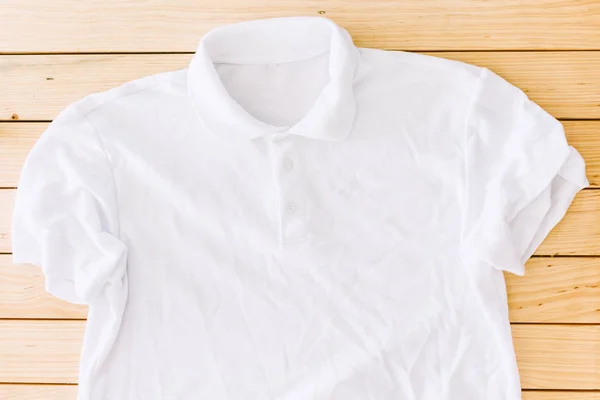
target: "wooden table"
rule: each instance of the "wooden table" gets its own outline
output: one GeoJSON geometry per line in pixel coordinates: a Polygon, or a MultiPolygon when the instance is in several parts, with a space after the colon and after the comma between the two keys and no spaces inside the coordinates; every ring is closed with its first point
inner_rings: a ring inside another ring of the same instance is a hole
{"type": "Polygon", "coordinates": [[[600,258],[600,182],[600,0],[295,0],[285,1],[253,0],[129,0],[3,0],[0,7],[0,399],[63,400],[75,399],[79,351],[87,310],[50,298],[44,291],[39,269],[29,266],[17,268],[11,265],[10,219],[15,190],[25,156],[50,120],[67,104],[87,95],[151,73],[186,67],[201,35],[218,25],[256,18],[298,15],[324,15],[347,28],[360,46],[423,52],[488,67],[526,91],[531,98],[564,122],[569,140],[586,158],[591,187],[581,192],[565,217],[529,262],[525,278],[507,277],[513,334],[521,372],[525,400],[600,400],[600,258]]]}

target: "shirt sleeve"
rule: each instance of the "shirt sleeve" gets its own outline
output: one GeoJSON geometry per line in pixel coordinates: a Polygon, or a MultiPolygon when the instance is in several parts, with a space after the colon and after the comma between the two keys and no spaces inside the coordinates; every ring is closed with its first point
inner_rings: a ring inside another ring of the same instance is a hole
{"type": "Polygon", "coordinates": [[[524,264],[552,229],[562,218],[577,192],[587,185],[584,161],[578,152],[567,144],[562,124],[528,98],[523,92],[487,69],[483,69],[478,81],[470,114],[467,119],[465,143],[465,208],[462,237],[462,256],[476,263],[486,263],[496,268],[509,271],[518,275],[524,275],[524,264]]]}
{"type": "Polygon", "coordinates": [[[107,285],[119,285],[124,275],[126,247],[118,238],[118,217],[113,175],[96,132],[84,117],[72,106],[58,116],[36,143],[26,159],[18,185],[12,223],[13,263],[30,263],[41,267],[46,279],[46,290],[57,297],[73,303],[91,304],[107,285]]]}

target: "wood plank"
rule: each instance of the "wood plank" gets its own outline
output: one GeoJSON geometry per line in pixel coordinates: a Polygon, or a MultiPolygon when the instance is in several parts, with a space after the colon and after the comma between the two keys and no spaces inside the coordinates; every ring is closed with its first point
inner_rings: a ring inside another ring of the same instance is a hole
{"type": "MultiPolygon", "coordinates": [[[[0,188],[12,188],[17,187],[19,177],[25,158],[40,135],[49,124],[44,122],[21,123],[0,122],[0,188]]],[[[587,176],[591,187],[600,187],[600,121],[563,121],[569,143],[578,149],[586,161],[587,176]]]]}
{"type": "Polygon", "coordinates": [[[4,190],[0,190],[0,253],[9,253],[11,249],[11,243],[10,234],[11,228],[12,212],[14,205],[15,190],[4,190]]]}
{"type": "Polygon", "coordinates": [[[31,383],[77,383],[79,359],[84,331],[85,321],[27,321],[5,320],[0,322],[0,383],[24,382],[31,383]]]}
{"type": "Polygon", "coordinates": [[[0,187],[17,187],[20,173],[27,155],[41,134],[47,127],[48,123],[0,123],[0,187]]]}
{"type": "Polygon", "coordinates": [[[585,325],[512,325],[513,339],[521,376],[522,388],[533,389],[600,389],[600,326],[585,325]]]}
{"type": "Polygon", "coordinates": [[[505,273],[511,322],[529,323],[533,322],[572,323],[600,323],[600,258],[531,258],[526,265],[526,276],[520,277],[505,273]]]}
{"type": "MultiPolygon", "coordinates": [[[[600,187],[600,121],[562,121],[564,126],[568,142],[577,149],[585,160],[586,166],[586,173],[591,187],[600,187]]],[[[2,131],[2,127],[0,123],[0,132],[2,131]]]]}
{"type": "Polygon", "coordinates": [[[7,400],[76,400],[77,394],[77,385],[26,385],[4,384],[0,384],[0,399],[7,400]]]}
{"type": "Polygon", "coordinates": [[[0,98],[6,99],[0,106],[0,120],[51,120],[67,105],[90,94],[108,89],[132,80],[157,73],[187,67],[192,55],[98,55],[76,56],[69,55],[9,56],[0,56],[0,98]]]}
{"type": "Polygon", "coordinates": [[[72,304],[61,300],[47,293],[44,286],[44,277],[39,267],[30,265],[12,265],[12,255],[0,255],[0,318],[9,318],[22,319],[26,318],[83,319],[87,317],[87,307],[72,304]]]}
{"type": "MultiPolygon", "coordinates": [[[[600,190],[583,190],[576,197],[565,217],[554,229],[538,249],[535,255],[600,255],[600,190]]],[[[0,194],[0,253],[11,253],[11,238],[10,229],[14,197],[16,190],[12,189],[1,189],[0,194]]]]}
{"type": "MultiPolygon", "coordinates": [[[[506,273],[507,288],[511,322],[530,323],[550,322],[555,323],[600,323],[600,258],[532,258],[527,265],[527,273],[523,278],[506,273]]],[[[62,301],[48,294],[44,288],[44,278],[39,267],[27,265],[12,265],[11,255],[0,255],[0,318],[28,319],[85,319],[87,315],[87,308],[62,301]]]]}
{"type": "MultiPolygon", "coordinates": [[[[0,120],[51,120],[67,105],[89,94],[105,90],[134,79],[160,72],[186,68],[192,55],[162,54],[156,55],[62,55],[0,56],[0,98],[6,99],[0,107],[0,120]]],[[[600,76],[597,72],[600,68],[600,52],[445,52],[430,54],[436,56],[459,60],[490,68],[515,85],[523,89],[529,96],[557,118],[582,119],[600,118],[600,76]]]]}
{"type": "MultiPolygon", "coordinates": [[[[75,400],[77,395],[77,385],[46,385],[24,384],[17,385],[15,384],[0,384],[0,398],[7,400],[75,400]]],[[[523,400],[600,400],[600,392],[546,391],[541,391],[523,390],[523,400]]]]}
{"type": "Polygon", "coordinates": [[[376,0],[367,2],[354,0],[290,0],[283,2],[260,0],[249,2],[234,0],[209,1],[175,0],[136,0],[125,2],[118,0],[96,1],[58,0],[50,2],[39,0],[5,0],[0,5],[0,52],[122,52],[193,51],[200,37],[213,27],[245,20],[286,16],[325,16],[346,27],[360,45],[391,49],[431,50],[516,49],[598,49],[600,45],[600,4],[594,0],[531,0],[525,1],[507,0],[490,2],[473,0],[457,0],[450,2],[435,0],[406,0],[402,1],[376,0]]]}
{"type": "MultiPolygon", "coordinates": [[[[521,376],[522,386],[526,389],[583,389],[596,390],[600,388],[600,326],[548,325],[513,325],[513,334],[521,376]]],[[[0,322],[0,357],[3,361],[0,365],[0,383],[76,383],[77,377],[78,361],[85,321],[50,321],[6,320],[0,322]]]]}
{"type": "Polygon", "coordinates": [[[551,232],[535,253],[537,255],[600,255],[600,190],[583,190],[576,197],[565,216],[551,232]]]}

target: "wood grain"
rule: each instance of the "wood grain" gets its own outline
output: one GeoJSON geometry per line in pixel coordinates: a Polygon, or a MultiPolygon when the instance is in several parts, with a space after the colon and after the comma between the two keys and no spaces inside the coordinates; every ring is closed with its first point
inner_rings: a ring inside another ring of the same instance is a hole
{"type": "Polygon", "coordinates": [[[21,123],[17,124],[11,123],[0,123],[0,186],[5,188],[9,187],[13,188],[18,186],[18,180],[26,157],[33,146],[41,134],[49,124],[43,123],[21,123]]]}
{"type": "MultiPolygon", "coordinates": [[[[578,150],[584,159],[586,164],[586,173],[591,187],[600,187],[600,121],[563,121],[568,142],[578,150]]],[[[0,123],[0,132],[3,129],[0,123]]]]}
{"type": "Polygon", "coordinates": [[[14,205],[14,199],[15,191],[3,189],[0,192],[0,253],[9,253],[11,250],[11,244],[10,237],[12,213],[14,205]]]}
{"type": "MultiPolygon", "coordinates": [[[[600,258],[532,258],[527,264],[527,273],[523,278],[506,273],[507,288],[511,322],[525,323],[600,323],[600,258]]],[[[11,255],[0,255],[0,318],[27,319],[85,319],[87,315],[87,308],[62,301],[48,294],[44,288],[44,278],[39,267],[27,265],[12,265],[11,255]]]]}
{"type": "Polygon", "coordinates": [[[546,239],[536,251],[535,255],[600,255],[600,191],[596,190],[583,190],[577,196],[570,207],[565,216],[551,232],[546,239]]]}
{"type": "Polygon", "coordinates": [[[600,323],[600,258],[531,258],[526,265],[526,276],[520,277],[511,274],[505,273],[511,322],[519,322],[586,323],[600,323]]]}
{"type": "MultiPolygon", "coordinates": [[[[23,384],[19,385],[11,384],[0,384],[0,398],[4,400],[76,400],[77,392],[77,386],[73,385],[47,385],[23,384]]],[[[600,400],[600,393],[596,392],[592,392],[540,391],[525,390],[523,393],[523,400],[600,400]]]]}
{"type": "Polygon", "coordinates": [[[95,1],[57,0],[50,2],[39,0],[5,0],[0,5],[0,52],[156,52],[193,51],[201,36],[213,27],[245,20],[286,16],[324,16],[332,19],[349,30],[359,45],[370,47],[417,50],[582,49],[598,49],[600,45],[600,4],[594,0],[508,0],[491,2],[472,0],[441,1],[437,0],[407,0],[401,1],[379,0],[366,1],[354,0],[291,0],[285,1],[257,0],[250,2],[235,0],[222,0],[217,2],[206,0],[134,0],[125,2],[118,0],[95,1]]]}
{"type": "MultiPolygon", "coordinates": [[[[513,325],[513,334],[521,375],[522,386],[526,389],[600,389],[600,326],[530,325],[513,325]]],[[[79,355],[85,321],[57,321],[5,320],[0,322],[0,371],[0,383],[77,383],[79,355]]]]}
{"type": "MultiPolygon", "coordinates": [[[[536,252],[537,255],[600,255],[600,190],[583,190],[577,196],[563,220],[553,230],[536,252]]],[[[0,194],[0,253],[9,253],[11,249],[11,240],[10,227],[15,194],[16,190],[12,189],[1,189],[0,194]]]]}
{"type": "MultiPolygon", "coordinates": [[[[25,158],[40,135],[49,124],[44,122],[21,123],[0,122],[0,188],[13,188],[18,186],[18,180],[25,158]]],[[[586,161],[586,170],[591,187],[600,187],[600,139],[600,121],[564,121],[563,123],[569,143],[578,149],[586,161]]]]}
{"type": "Polygon", "coordinates": [[[0,399],[7,400],[76,400],[77,394],[77,386],[73,385],[26,385],[4,384],[0,384],[0,399]]]}
{"type": "Polygon", "coordinates": [[[61,300],[47,293],[44,286],[44,277],[39,267],[30,265],[12,265],[12,255],[0,255],[0,318],[9,318],[22,319],[27,318],[42,319],[46,318],[59,319],[63,318],[70,319],[82,319],[87,317],[87,307],[72,304],[61,300]]]}
{"type": "Polygon", "coordinates": [[[79,355],[81,350],[85,321],[27,321],[5,320],[0,322],[0,383],[13,382],[48,383],[76,383],[78,376],[79,355]]]}
{"type": "Polygon", "coordinates": [[[566,325],[512,325],[513,340],[520,371],[522,387],[530,389],[600,389],[600,326],[566,325]]]}
{"type": "Polygon", "coordinates": [[[0,104],[0,120],[51,120],[68,104],[93,93],[106,90],[132,80],[157,73],[187,67],[192,55],[98,55],[76,56],[71,55],[9,56],[0,56],[0,98],[7,99],[0,104]]]}
{"type": "MultiPolygon", "coordinates": [[[[64,55],[0,56],[0,98],[5,99],[0,105],[0,120],[51,120],[67,105],[87,95],[114,87],[131,80],[153,74],[187,67],[192,55],[170,54],[157,54],[151,55],[130,54],[126,55],[64,55]]],[[[600,52],[447,52],[430,54],[440,57],[454,59],[490,68],[515,85],[523,89],[529,96],[557,118],[581,119],[600,118],[600,76],[597,72],[600,68],[600,52]]]]}

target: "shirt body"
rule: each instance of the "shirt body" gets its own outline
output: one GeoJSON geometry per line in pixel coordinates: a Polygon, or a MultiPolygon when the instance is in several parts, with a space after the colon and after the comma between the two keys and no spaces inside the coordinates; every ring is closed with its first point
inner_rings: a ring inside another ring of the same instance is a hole
{"type": "Polygon", "coordinates": [[[486,69],[424,55],[355,48],[345,30],[322,18],[286,18],[237,24],[208,33],[188,69],[151,76],[84,99],[63,111],[36,145],[27,160],[19,186],[13,226],[15,261],[40,264],[46,274],[48,290],[61,298],[90,305],[81,364],[79,398],[85,400],[132,399],[439,400],[520,399],[519,379],[511,338],[503,270],[523,274],[523,264],[564,213],[576,192],[587,184],[580,155],[566,144],[561,126],[520,91],[486,69]]]}

